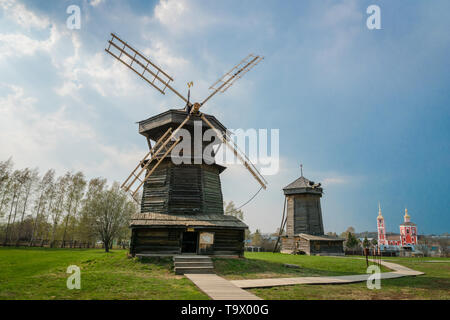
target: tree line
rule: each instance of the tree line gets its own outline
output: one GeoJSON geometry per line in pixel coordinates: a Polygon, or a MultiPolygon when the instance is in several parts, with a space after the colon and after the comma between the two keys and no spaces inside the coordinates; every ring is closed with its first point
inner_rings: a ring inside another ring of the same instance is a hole
{"type": "Polygon", "coordinates": [[[126,247],[130,238],[128,225],[131,214],[138,212],[138,205],[123,192],[117,182],[108,185],[107,180],[100,177],[87,180],[83,172],[67,172],[59,177],[52,168],[41,175],[37,168],[14,169],[13,160],[0,161],[0,244],[18,246],[79,247],[93,247],[100,241],[107,252],[114,243],[126,247]]]}

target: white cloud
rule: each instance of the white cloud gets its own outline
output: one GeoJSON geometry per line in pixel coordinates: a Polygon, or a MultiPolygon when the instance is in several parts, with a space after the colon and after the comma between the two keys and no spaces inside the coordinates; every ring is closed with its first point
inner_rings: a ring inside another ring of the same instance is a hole
{"type": "Polygon", "coordinates": [[[323,185],[328,186],[330,185],[345,184],[349,183],[349,179],[345,177],[328,177],[323,180],[323,185]]]}
{"type": "Polygon", "coordinates": [[[5,15],[8,19],[21,26],[28,29],[32,28],[43,29],[47,28],[50,23],[48,17],[41,17],[29,10],[24,5],[20,3],[15,0],[0,0],[0,8],[2,8],[5,13],[5,15]]]}
{"type": "Polygon", "coordinates": [[[91,6],[95,7],[104,2],[104,0],[91,0],[90,3],[91,6]]]}
{"type": "Polygon", "coordinates": [[[92,54],[88,54],[82,51],[82,44],[76,33],[72,33],[71,40],[73,54],[64,59],[62,63],[54,62],[55,66],[59,71],[62,78],[62,85],[54,89],[60,96],[70,96],[78,100],[78,90],[84,88],[92,88],[99,94],[104,97],[110,96],[112,97],[142,94],[141,87],[135,85],[136,77],[133,73],[128,71],[123,65],[108,56],[102,51],[92,54]]]}
{"type": "Polygon", "coordinates": [[[6,157],[9,152],[12,155],[27,158],[35,158],[47,153],[52,150],[54,151],[58,146],[74,139],[91,139],[95,138],[95,133],[91,128],[84,124],[72,121],[65,116],[65,107],[59,108],[56,112],[45,114],[40,113],[35,106],[37,99],[25,95],[23,88],[6,84],[1,84],[3,88],[9,89],[10,93],[3,97],[0,97],[0,126],[2,129],[2,157],[6,157]]]}
{"type": "MultiPolygon", "coordinates": [[[[155,62],[156,65],[162,68],[168,68],[165,70],[170,70],[170,72],[179,71],[186,68],[189,64],[187,60],[180,56],[176,56],[170,48],[165,44],[161,41],[157,40],[153,42],[153,47],[143,49],[142,52],[145,56],[150,57],[151,60],[155,62]]],[[[174,77],[171,73],[170,76],[174,77]]]]}
{"type": "Polygon", "coordinates": [[[346,0],[341,2],[331,4],[327,9],[323,15],[318,18],[318,27],[327,31],[326,45],[318,51],[316,56],[317,62],[321,65],[326,64],[329,66],[334,66],[338,64],[336,61],[350,49],[354,43],[355,38],[363,29],[362,20],[363,14],[358,6],[358,2],[354,0],[346,0]]]}
{"type": "Polygon", "coordinates": [[[31,38],[21,33],[5,34],[0,34],[0,59],[6,58],[11,56],[18,57],[26,55],[32,55],[39,51],[44,51],[49,52],[60,38],[60,35],[56,26],[52,26],[50,30],[50,34],[47,39],[42,41],[31,38]]]}
{"type": "Polygon", "coordinates": [[[2,135],[0,135],[0,159],[6,159],[12,156],[18,167],[37,166],[44,170],[54,168],[60,173],[69,170],[82,170],[88,177],[103,176],[119,180],[123,178],[142,156],[146,150],[127,145],[126,150],[115,146],[105,144],[94,128],[83,122],[73,120],[68,114],[68,107],[62,106],[53,112],[42,113],[37,106],[39,102],[35,98],[27,96],[23,88],[11,85],[0,83],[0,88],[9,92],[0,99],[0,128],[2,128],[2,135]]]}
{"type": "Polygon", "coordinates": [[[131,78],[131,76],[137,77],[130,71],[126,70],[126,67],[119,62],[112,60],[113,59],[106,56],[104,52],[100,52],[86,60],[86,64],[80,68],[80,73],[86,76],[89,84],[91,86],[102,96],[120,96],[136,94],[139,90],[139,87],[135,86],[134,83],[135,78],[131,78]]]}
{"type": "Polygon", "coordinates": [[[81,42],[77,34],[78,33],[71,33],[71,41],[73,49],[73,55],[65,58],[61,64],[57,58],[53,58],[53,63],[55,67],[59,70],[63,78],[63,83],[61,87],[55,88],[55,90],[59,95],[64,96],[69,96],[76,97],[76,92],[83,87],[79,80],[79,76],[80,70],[78,66],[80,62],[80,56],[81,42]]]}
{"type": "Polygon", "coordinates": [[[205,11],[202,7],[195,4],[194,2],[186,0],[162,0],[155,6],[154,13],[154,18],[169,30],[169,31],[177,33],[191,31],[199,32],[212,24],[217,23],[222,20],[221,18],[205,11]]]}

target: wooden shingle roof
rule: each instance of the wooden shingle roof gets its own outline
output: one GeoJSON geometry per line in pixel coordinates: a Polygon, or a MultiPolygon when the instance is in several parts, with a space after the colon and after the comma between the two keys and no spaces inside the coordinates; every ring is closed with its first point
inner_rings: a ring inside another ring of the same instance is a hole
{"type": "Polygon", "coordinates": [[[300,177],[285,187],[283,189],[285,195],[291,194],[312,193],[322,194],[323,189],[320,186],[320,184],[317,184],[312,181],[309,180],[303,176],[300,177]]]}
{"type": "Polygon", "coordinates": [[[134,214],[131,218],[130,227],[144,226],[153,227],[159,226],[174,227],[178,226],[183,227],[219,227],[244,228],[248,228],[248,226],[236,217],[222,214],[211,214],[207,215],[203,214],[183,215],[176,215],[148,212],[150,213],[144,213],[134,214]]]}

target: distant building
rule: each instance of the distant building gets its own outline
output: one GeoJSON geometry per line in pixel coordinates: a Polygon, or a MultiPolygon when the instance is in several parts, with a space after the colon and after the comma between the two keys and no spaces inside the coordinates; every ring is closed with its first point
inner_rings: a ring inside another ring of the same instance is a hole
{"type": "Polygon", "coordinates": [[[286,199],[286,235],[281,238],[281,253],[316,255],[344,255],[343,243],[345,239],[324,235],[320,198],[322,197],[323,190],[320,183],[317,184],[305,178],[302,173],[301,177],[290,184],[283,189],[286,199]]]}
{"type": "Polygon", "coordinates": [[[384,218],[382,215],[380,204],[377,218],[378,244],[380,246],[380,250],[385,251],[397,251],[402,250],[411,251],[415,251],[415,247],[417,244],[417,225],[411,222],[408,214],[408,210],[405,208],[404,222],[399,226],[400,230],[400,234],[394,234],[386,235],[385,224],[384,218]]]}

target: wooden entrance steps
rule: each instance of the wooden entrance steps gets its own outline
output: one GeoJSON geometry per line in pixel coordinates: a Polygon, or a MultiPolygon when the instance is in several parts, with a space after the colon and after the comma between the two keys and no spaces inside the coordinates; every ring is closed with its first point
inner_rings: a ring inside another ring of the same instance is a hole
{"type": "Polygon", "coordinates": [[[210,274],[214,273],[214,268],[213,263],[210,257],[206,256],[196,255],[178,255],[173,257],[175,274],[210,274]]]}

